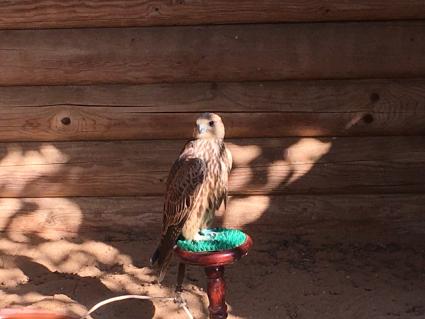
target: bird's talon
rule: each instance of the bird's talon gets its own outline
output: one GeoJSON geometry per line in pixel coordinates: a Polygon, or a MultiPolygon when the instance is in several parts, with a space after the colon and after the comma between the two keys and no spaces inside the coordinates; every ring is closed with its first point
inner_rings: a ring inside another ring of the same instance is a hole
{"type": "Polygon", "coordinates": [[[204,239],[202,240],[214,240],[217,235],[218,234],[211,229],[203,229],[199,231],[199,233],[204,239]]]}
{"type": "Polygon", "coordinates": [[[200,234],[202,233],[200,232],[195,235],[193,240],[196,241],[203,241],[208,240],[208,237],[204,235],[200,234]]]}

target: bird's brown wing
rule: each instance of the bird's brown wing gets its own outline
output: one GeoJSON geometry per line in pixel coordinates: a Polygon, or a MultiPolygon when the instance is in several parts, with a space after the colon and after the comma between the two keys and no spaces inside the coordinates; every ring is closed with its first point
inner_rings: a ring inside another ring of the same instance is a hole
{"type": "Polygon", "coordinates": [[[181,228],[188,217],[191,208],[198,195],[206,175],[206,166],[204,161],[198,158],[185,158],[180,157],[174,164],[171,170],[170,175],[167,181],[167,187],[165,196],[162,235],[164,235],[169,227],[181,225],[181,228]]]}
{"type": "Polygon", "coordinates": [[[226,166],[226,170],[222,171],[223,177],[222,175],[222,179],[226,181],[224,187],[223,197],[222,201],[224,201],[224,205],[225,209],[227,209],[228,197],[228,180],[233,163],[233,160],[232,155],[229,149],[223,144],[223,151],[221,155],[221,161],[223,161],[225,168],[226,166]]]}
{"type": "Polygon", "coordinates": [[[206,173],[206,165],[201,159],[192,157],[190,146],[183,151],[183,152],[173,165],[167,180],[167,187],[165,196],[163,220],[163,224],[160,244],[151,259],[152,265],[157,261],[160,269],[159,282],[163,279],[172,255],[172,251],[176,241],[180,235],[184,224],[190,214],[193,204],[197,199],[200,194],[200,190],[205,179],[206,173]]]}

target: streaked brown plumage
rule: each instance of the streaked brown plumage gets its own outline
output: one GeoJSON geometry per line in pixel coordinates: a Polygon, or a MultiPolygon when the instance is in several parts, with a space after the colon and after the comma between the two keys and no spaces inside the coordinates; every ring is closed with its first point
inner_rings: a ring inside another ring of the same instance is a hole
{"type": "Polygon", "coordinates": [[[160,271],[158,282],[162,281],[172,256],[172,251],[176,241],[180,235],[190,240],[196,239],[200,230],[209,227],[214,217],[215,212],[223,202],[227,204],[227,196],[228,178],[232,165],[232,157],[230,152],[226,147],[223,141],[225,133],[224,126],[220,117],[213,113],[204,113],[197,119],[192,140],[187,142],[178,158],[174,163],[171,169],[167,180],[163,216],[163,224],[160,243],[151,259],[152,264],[158,263],[160,271]]]}

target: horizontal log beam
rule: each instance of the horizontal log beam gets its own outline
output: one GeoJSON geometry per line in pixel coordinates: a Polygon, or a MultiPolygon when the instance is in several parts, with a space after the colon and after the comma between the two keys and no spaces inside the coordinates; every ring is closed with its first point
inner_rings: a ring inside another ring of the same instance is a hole
{"type": "MultiPolygon", "coordinates": [[[[230,198],[228,209],[224,215],[222,211],[217,216],[217,225],[234,228],[247,228],[266,227],[271,231],[308,227],[314,224],[318,229],[331,225],[357,225],[374,223],[384,227],[391,227],[401,232],[418,230],[415,224],[423,226],[423,216],[425,204],[425,194],[383,194],[381,195],[328,195],[324,196],[304,195],[276,196],[247,196],[230,198]]],[[[16,240],[23,240],[26,236],[37,235],[46,239],[56,239],[96,232],[104,232],[106,237],[110,234],[120,233],[143,234],[147,237],[156,238],[161,226],[163,197],[132,197],[128,198],[116,197],[112,198],[5,198],[0,201],[1,212],[0,219],[0,232],[16,240]]]]}
{"type": "Polygon", "coordinates": [[[105,83],[137,83],[219,81],[254,81],[290,79],[380,78],[420,77],[425,75],[425,41],[421,41],[425,36],[425,21],[406,22],[295,24],[243,25],[229,25],[198,27],[174,27],[111,29],[0,30],[0,85],[47,85],[105,83]]]}
{"type": "MultiPolygon", "coordinates": [[[[425,172],[423,168],[425,161],[425,137],[369,137],[365,138],[301,138],[229,140],[228,144],[233,154],[234,164],[230,180],[230,191],[234,194],[268,194],[295,193],[299,194],[354,193],[382,193],[421,192],[425,191],[425,172]]],[[[177,157],[184,141],[127,141],[125,142],[76,142],[0,144],[0,197],[56,197],[79,196],[124,196],[157,195],[163,194],[165,180],[172,163],[177,157]]]]}
{"type": "Polygon", "coordinates": [[[133,0],[129,1],[109,0],[93,0],[85,1],[69,0],[65,2],[58,0],[43,0],[35,2],[20,0],[9,2],[1,2],[0,7],[2,14],[0,22],[0,28],[53,28],[76,27],[110,27],[164,25],[175,25],[206,24],[276,22],[366,20],[419,19],[423,19],[425,15],[425,4],[420,0],[399,1],[395,0],[351,0],[347,1],[333,0],[327,1],[311,0],[305,1],[287,0],[283,1],[279,0],[257,1],[252,0],[234,1],[219,0],[199,1],[169,1],[159,0],[151,1],[133,0]]]}
{"type": "Polygon", "coordinates": [[[1,87],[0,88],[0,141],[39,141],[149,139],[183,139],[191,136],[194,119],[199,112],[212,111],[221,113],[226,127],[226,136],[231,138],[252,137],[320,136],[404,135],[425,135],[425,80],[361,80],[329,81],[300,81],[225,83],[164,84],[144,85],[1,87]]]}

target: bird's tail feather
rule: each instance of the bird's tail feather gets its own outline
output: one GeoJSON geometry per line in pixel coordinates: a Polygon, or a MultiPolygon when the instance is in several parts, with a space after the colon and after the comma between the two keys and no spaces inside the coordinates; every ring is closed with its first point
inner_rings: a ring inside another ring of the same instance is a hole
{"type": "Polygon", "coordinates": [[[158,264],[159,273],[158,282],[160,282],[163,280],[167,270],[172,257],[173,249],[178,238],[180,236],[181,230],[175,226],[170,226],[167,230],[166,234],[162,237],[160,243],[158,247],[153,254],[150,260],[152,266],[153,265],[158,264]]]}
{"type": "Polygon", "coordinates": [[[166,258],[160,266],[159,274],[158,278],[158,282],[161,283],[163,280],[167,271],[171,260],[172,254],[173,253],[171,253],[167,255],[166,258]]]}
{"type": "Polygon", "coordinates": [[[151,266],[156,265],[154,264],[158,261],[159,255],[159,248],[157,248],[150,259],[150,262],[151,266]]]}

